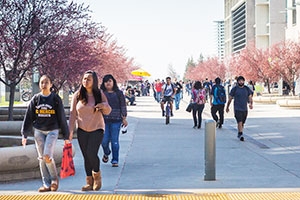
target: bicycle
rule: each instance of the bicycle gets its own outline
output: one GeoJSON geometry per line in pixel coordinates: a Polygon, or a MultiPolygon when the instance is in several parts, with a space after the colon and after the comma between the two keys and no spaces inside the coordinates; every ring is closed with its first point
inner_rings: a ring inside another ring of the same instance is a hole
{"type": "Polygon", "coordinates": [[[24,91],[26,92],[22,93],[21,97],[23,101],[27,102],[28,101],[32,98],[32,93],[29,91],[24,91]]]}
{"type": "Polygon", "coordinates": [[[168,124],[170,123],[171,110],[170,106],[170,102],[168,100],[166,103],[165,114],[166,120],[165,118],[165,123],[168,124]]]}

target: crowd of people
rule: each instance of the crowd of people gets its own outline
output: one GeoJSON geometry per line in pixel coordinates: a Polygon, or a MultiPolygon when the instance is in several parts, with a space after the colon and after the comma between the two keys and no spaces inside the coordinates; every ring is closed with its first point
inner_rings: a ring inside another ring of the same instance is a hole
{"type": "Polygon", "coordinates": [[[248,104],[250,109],[254,108],[252,98],[255,90],[254,83],[250,80],[246,86],[245,83],[245,79],[242,75],[235,78],[231,86],[231,82],[224,82],[218,77],[213,81],[207,78],[203,81],[197,81],[193,82],[189,81],[185,84],[181,81],[177,81],[177,79],[171,80],[171,77],[167,77],[165,82],[157,79],[153,85],[154,95],[155,100],[161,104],[162,116],[165,115],[164,105],[166,102],[170,102],[171,116],[174,116],[173,111],[173,101],[175,101],[175,109],[179,110],[180,101],[183,97],[184,86],[187,95],[191,97],[189,107],[188,105],[187,111],[191,111],[194,124],[193,128],[200,129],[202,124],[202,113],[207,102],[210,106],[211,114],[216,123],[216,128],[222,128],[224,121],[224,112],[226,103],[227,103],[226,112],[229,112],[229,106],[234,98],[234,116],[236,120],[238,132],[237,137],[242,141],[244,141],[243,132],[244,125],[248,114],[248,104]]]}
{"type": "Polygon", "coordinates": [[[151,87],[153,92],[154,100],[159,103],[163,117],[165,114],[164,106],[166,102],[170,103],[171,116],[174,116],[174,110],[180,110],[180,102],[183,98],[183,95],[190,97],[190,105],[195,129],[201,129],[202,121],[202,113],[206,104],[210,105],[212,118],[216,121],[216,127],[221,129],[224,122],[224,110],[226,105],[226,112],[229,112],[230,104],[234,99],[234,116],[236,120],[238,132],[237,137],[242,141],[244,140],[243,131],[248,112],[248,103],[251,110],[253,107],[252,96],[255,89],[252,85],[246,86],[244,77],[239,76],[227,92],[220,78],[216,77],[214,81],[208,80],[183,83],[183,81],[173,80],[169,76],[164,80],[157,79],[151,84],[146,80],[139,85],[123,87],[119,88],[118,84],[115,78],[110,74],[104,75],[100,87],[97,74],[93,71],[86,71],[82,76],[80,88],[73,95],[70,108],[70,116],[68,124],[65,115],[64,107],[51,78],[47,75],[42,75],[39,81],[40,93],[36,94],[31,100],[26,112],[21,130],[22,138],[22,144],[25,146],[27,142],[27,138],[33,131],[38,157],[40,170],[43,184],[38,190],[40,192],[57,191],[59,186],[59,180],[55,162],[53,156],[56,142],[60,131],[61,131],[66,145],[71,143],[76,129],[79,146],[83,157],[86,179],[85,177],[86,184],[80,189],[83,191],[93,191],[100,190],[102,185],[102,177],[100,167],[100,159],[97,153],[102,145],[103,153],[102,162],[107,163],[110,159],[112,167],[118,167],[120,145],[119,140],[120,130],[127,127],[127,100],[130,106],[136,105],[136,96],[150,96],[151,87]]]}

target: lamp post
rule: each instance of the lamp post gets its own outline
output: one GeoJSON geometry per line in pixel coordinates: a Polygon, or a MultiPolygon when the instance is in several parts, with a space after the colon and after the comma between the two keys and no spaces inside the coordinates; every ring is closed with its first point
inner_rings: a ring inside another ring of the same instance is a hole
{"type": "Polygon", "coordinates": [[[32,93],[33,95],[38,93],[39,91],[39,82],[38,84],[39,80],[39,73],[36,67],[33,68],[32,83],[32,93]]]}

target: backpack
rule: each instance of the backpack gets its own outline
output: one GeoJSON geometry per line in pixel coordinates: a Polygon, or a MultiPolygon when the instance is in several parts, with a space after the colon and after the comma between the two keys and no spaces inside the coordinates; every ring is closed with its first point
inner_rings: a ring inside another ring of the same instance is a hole
{"type": "Polygon", "coordinates": [[[225,104],[226,102],[226,94],[225,89],[224,87],[220,85],[216,85],[215,89],[214,90],[214,97],[216,98],[216,102],[219,104],[225,104]]]}
{"type": "MultiPolygon", "coordinates": [[[[171,83],[172,90],[174,90],[174,86],[175,87],[173,83],[171,83]]],[[[164,90],[166,90],[168,85],[166,83],[165,86],[164,90]]]]}
{"type": "Polygon", "coordinates": [[[197,94],[195,94],[196,92],[194,94],[196,95],[195,102],[195,103],[200,104],[205,104],[206,99],[205,98],[205,90],[198,90],[197,94]]]}
{"type": "MultiPolygon", "coordinates": [[[[172,90],[172,94],[173,92],[175,87],[173,83],[171,83],[172,90]]],[[[168,85],[166,83],[165,85],[164,92],[166,90],[168,85]]]]}

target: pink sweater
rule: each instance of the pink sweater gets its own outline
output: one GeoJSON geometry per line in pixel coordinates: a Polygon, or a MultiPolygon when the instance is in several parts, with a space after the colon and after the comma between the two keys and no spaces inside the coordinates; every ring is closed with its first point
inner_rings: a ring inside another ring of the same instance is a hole
{"type": "Polygon", "coordinates": [[[94,97],[92,96],[88,96],[88,103],[85,105],[80,101],[77,102],[77,96],[78,92],[76,92],[73,96],[71,105],[70,109],[69,128],[71,134],[73,134],[75,126],[75,122],[77,121],[78,127],[85,131],[89,132],[94,131],[98,129],[105,129],[105,125],[104,121],[103,114],[109,114],[111,110],[111,109],[104,94],[102,93],[101,92],[102,98],[102,103],[100,104],[104,104],[104,108],[100,111],[94,111],[95,101],[94,97]]]}

